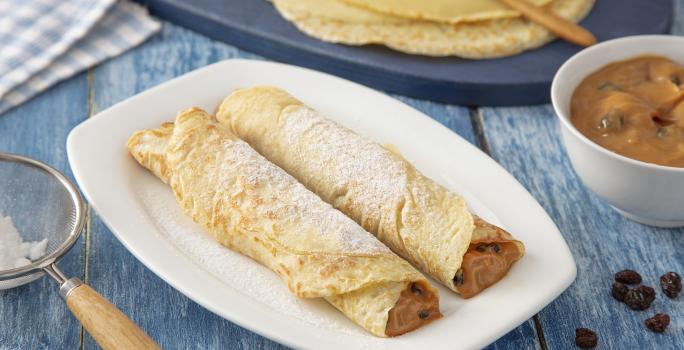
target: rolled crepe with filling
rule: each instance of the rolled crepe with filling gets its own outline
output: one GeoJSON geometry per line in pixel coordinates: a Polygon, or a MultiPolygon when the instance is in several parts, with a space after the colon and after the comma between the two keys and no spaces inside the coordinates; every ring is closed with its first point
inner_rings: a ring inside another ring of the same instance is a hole
{"type": "Polygon", "coordinates": [[[438,293],[420,272],[388,249],[373,236],[343,214],[326,203],[282,170],[268,161],[201,110],[192,109],[179,114],[175,122],[163,124],[160,128],[136,132],[128,141],[128,149],[137,161],[170,186],[184,212],[209,232],[221,244],[247,256],[276,272],[286,283],[292,293],[301,298],[323,298],[372,334],[382,337],[401,335],[440,317],[438,293]]]}
{"type": "Polygon", "coordinates": [[[395,252],[463,297],[471,297],[500,280],[524,253],[524,245],[503,230],[471,215],[462,197],[424,176],[396,152],[367,139],[321,115],[281,89],[273,87],[255,87],[236,91],[224,100],[217,113],[217,119],[268,159],[289,173],[327,202],[347,215],[376,236],[395,252]]]}

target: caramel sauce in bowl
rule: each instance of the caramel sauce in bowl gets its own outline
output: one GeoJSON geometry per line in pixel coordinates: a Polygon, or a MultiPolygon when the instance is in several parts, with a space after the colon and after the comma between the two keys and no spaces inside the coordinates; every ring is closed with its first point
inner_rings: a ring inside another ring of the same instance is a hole
{"type": "Polygon", "coordinates": [[[678,70],[664,61],[670,61],[675,65],[684,66],[684,38],[664,35],[645,35],[628,37],[607,41],[581,51],[564,63],[554,77],[551,90],[552,103],[560,124],[561,135],[572,166],[583,183],[620,213],[628,218],[644,224],[663,227],[684,227],[684,153],[679,153],[678,148],[681,144],[674,134],[660,134],[668,140],[658,139],[658,131],[662,126],[669,129],[662,132],[672,131],[678,111],[678,86],[670,86],[653,78],[665,71],[678,70]],[[657,59],[659,63],[647,68],[636,69],[632,72],[623,72],[618,82],[599,82],[593,74],[617,62],[635,60],[640,58],[657,59]],[[572,96],[577,93],[583,98],[579,102],[572,96]],[[610,111],[618,106],[625,111],[610,111]],[[590,92],[591,88],[597,89],[596,93],[590,92]]]}
{"type": "Polygon", "coordinates": [[[680,65],[666,57],[646,55],[611,63],[587,76],[574,91],[571,101],[571,122],[585,136],[601,146],[626,157],[651,163],[676,167],[684,167],[684,65],[680,65]]]}

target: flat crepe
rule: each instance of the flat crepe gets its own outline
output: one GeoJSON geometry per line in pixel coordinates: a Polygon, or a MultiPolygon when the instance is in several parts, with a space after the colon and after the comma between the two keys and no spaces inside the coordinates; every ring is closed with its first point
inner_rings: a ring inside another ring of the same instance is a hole
{"type": "MultiPolygon", "coordinates": [[[[519,13],[497,0],[387,0],[340,0],[345,2],[382,13],[406,18],[428,20],[439,22],[455,23],[515,17],[519,16],[519,13]]],[[[526,0],[536,6],[542,6],[551,2],[551,0],[526,0]]]]}
{"type": "MultiPolygon", "coordinates": [[[[380,44],[405,53],[433,56],[457,56],[465,58],[480,59],[509,56],[544,45],[555,38],[549,31],[537,24],[522,18],[506,18],[454,24],[404,18],[372,11],[337,0],[273,0],[274,5],[284,18],[290,21],[302,32],[324,41],[352,45],[380,44]]],[[[576,23],[586,16],[594,4],[594,0],[555,0],[547,6],[556,14],[576,23]]]]}
{"type": "Polygon", "coordinates": [[[304,298],[324,298],[348,317],[374,335],[382,337],[401,335],[440,317],[438,293],[421,274],[346,216],[327,204],[282,170],[268,161],[201,110],[191,109],[179,114],[175,122],[163,124],[160,128],[135,132],[128,141],[128,150],[138,162],[170,186],[183,211],[212,235],[218,243],[249,257],[276,272],[294,295],[304,298]]]}
{"type": "Polygon", "coordinates": [[[286,171],[333,206],[353,219],[398,254],[449,288],[465,297],[472,297],[504,277],[514,262],[521,258],[525,247],[505,231],[471,215],[463,198],[426,177],[396,152],[367,139],[321,115],[281,89],[274,87],[263,86],[238,90],[222,101],[216,118],[268,159],[286,171]]]}

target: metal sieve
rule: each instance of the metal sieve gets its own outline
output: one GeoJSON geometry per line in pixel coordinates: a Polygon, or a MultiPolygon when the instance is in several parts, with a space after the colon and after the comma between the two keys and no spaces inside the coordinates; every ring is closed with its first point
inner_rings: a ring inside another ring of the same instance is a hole
{"type": "Polygon", "coordinates": [[[47,274],[59,283],[59,293],[73,313],[103,349],[123,348],[128,349],[142,349],[157,348],[157,344],[114,306],[77,278],[67,278],[57,266],[59,259],[65,255],[78,239],[85,225],[85,207],[83,199],[74,185],[57,170],[41,162],[22,156],[6,153],[0,153],[0,214],[11,217],[24,241],[37,241],[48,238],[48,245],[45,256],[34,261],[28,265],[7,270],[0,270],[0,289],[7,289],[17,287],[33,281],[47,274]]]}
{"type": "Polygon", "coordinates": [[[57,268],[56,263],[77,241],[85,224],[85,208],[80,194],[69,180],[56,170],[42,163],[22,156],[0,153],[0,214],[11,217],[15,225],[25,241],[37,241],[48,238],[48,247],[45,256],[24,267],[7,270],[0,270],[0,289],[14,288],[33,281],[43,276],[45,271],[62,285],[66,279],[63,273],[57,268]]]}

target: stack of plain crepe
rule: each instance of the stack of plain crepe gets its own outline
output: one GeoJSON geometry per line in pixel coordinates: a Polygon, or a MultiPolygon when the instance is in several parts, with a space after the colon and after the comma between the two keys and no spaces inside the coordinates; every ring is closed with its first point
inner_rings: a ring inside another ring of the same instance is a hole
{"type": "MultiPolygon", "coordinates": [[[[325,41],[352,45],[381,44],[406,53],[434,56],[455,56],[478,59],[508,56],[546,44],[554,38],[548,30],[521,17],[519,13],[508,8],[497,0],[271,0],[281,15],[309,35],[325,41]]],[[[578,22],[586,16],[593,6],[595,0],[529,0],[533,5],[544,6],[556,14],[573,22],[578,22]]]]}

